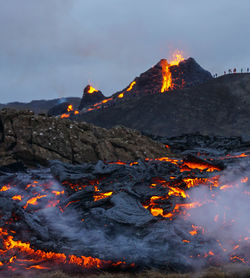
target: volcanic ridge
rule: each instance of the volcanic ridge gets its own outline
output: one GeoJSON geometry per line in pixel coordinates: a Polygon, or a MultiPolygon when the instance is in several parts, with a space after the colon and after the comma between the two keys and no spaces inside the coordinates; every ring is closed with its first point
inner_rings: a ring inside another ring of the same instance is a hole
{"type": "MultiPolygon", "coordinates": [[[[204,135],[215,136],[241,136],[246,140],[250,139],[249,119],[250,115],[250,74],[230,74],[215,78],[207,71],[202,68],[193,58],[185,59],[177,53],[171,62],[164,59],[132,81],[125,89],[105,98],[101,92],[88,85],[84,91],[80,106],[68,113],[65,106],[63,116],[79,121],[86,121],[102,127],[109,128],[120,125],[139,130],[144,133],[167,137],[179,136],[183,134],[196,133],[198,132],[204,135]]],[[[62,116],[62,111],[59,110],[52,114],[62,116]]]]}

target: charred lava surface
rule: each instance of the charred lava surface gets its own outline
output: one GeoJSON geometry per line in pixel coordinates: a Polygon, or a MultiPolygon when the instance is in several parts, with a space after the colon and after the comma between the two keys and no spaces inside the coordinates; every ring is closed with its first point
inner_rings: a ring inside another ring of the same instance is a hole
{"type": "Polygon", "coordinates": [[[210,266],[219,266],[231,262],[250,266],[249,208],[250,188],[249,178],[250,150],[245,145],[234,150],[217,144],[216,148],[192,148],[190,144],[186,149],[180,148],[178,158],[163,157],[156,159],[139,160],[134,162],[110,162],[84,163],[80,165],[72,165],[53,160],[49,168],[27,169],[14,170],[6,167],[0,169],[0,273],[37,270],[44,271],[51,269],[77,269],[77,270],[114,268],[127,269],[144,269],[153,268],[179,272],[201,269],[210,266]]]}

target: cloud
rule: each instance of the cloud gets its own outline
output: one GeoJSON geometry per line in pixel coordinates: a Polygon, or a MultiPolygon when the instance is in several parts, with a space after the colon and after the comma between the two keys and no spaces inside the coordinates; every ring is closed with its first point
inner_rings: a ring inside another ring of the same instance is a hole
{"type": "Polygon", "coordinates": [[[86,0],[82,1],[58,0],[29,0],[22,2],[17,0],[7,1],[0,0],[1,4],[0,17],[0,33],[1,37],[0,52],[0,87],[1,95],[0,102],[58,97],[64,94],[68,96],[81,96],[82,89],[89,81],[108,95],[123,88],[136,76],[158,62],[161,58],[170,56],[171,51],[177,48],[182,49],[186,55],[195,57],[201,65],[214,72],[222,73],[225,68],[247,66],[249,38],[243,31],[249,29],[248,11],[250,7],[249,1],[242,0],[240,6],[232,0],[202,2],[197,0],[183,1],[157,0],[159,1],[139,0],[135,1],[129,0],[86,0]]]}

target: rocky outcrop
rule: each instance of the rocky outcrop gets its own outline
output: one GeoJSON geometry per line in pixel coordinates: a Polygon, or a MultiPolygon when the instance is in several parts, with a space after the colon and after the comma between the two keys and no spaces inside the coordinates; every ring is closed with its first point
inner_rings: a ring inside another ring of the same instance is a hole
{"type": "Polygon", "coordinates": [[[115,161],[119,160],[128,161],[147,158],[146,157],[154,158],[166,155],[166,150],[163,144],[158,143],[142,135],[136,131],[122,127],[115,127],[109,130],[97,127],[91,124],[83,122],[74,122],[70,120],[52,117],[48,117],[44,115],[35,115],[30,111],[19,111],[7,109],[3,109],[0,113],[0,156],[1,158],[0,165],[6,165],[21,161],[28,165],[47,164],[49,160],[53,160],[57,159],[66,162],[74,163],[91,162],[100,160],[115,161]]]}

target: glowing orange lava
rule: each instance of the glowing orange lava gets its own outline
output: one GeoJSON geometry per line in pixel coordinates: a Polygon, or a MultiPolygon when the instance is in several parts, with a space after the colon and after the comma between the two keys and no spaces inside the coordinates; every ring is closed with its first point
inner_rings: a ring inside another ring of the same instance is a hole
{"type": "MultiPolygon", "coordinates": [[[[12,256],[9,260],[8,264],[14,263],[16,261],[23,263],[28,263],[32,262],[33,265],[25,268],[28,269],[51,269],[45,265],[45,266],[41,264],[55,263],[64,265],[66,264],[79,266],[86,269],[95,268],[100,268],[106,265],[117,266],[124,264],[125,266],[125,262],[120,261],[115,263],[108,261],[101,260],[97,258],[87,257],[84,256],[78,257],[74,255],[68,255],[68,256],[63,253],[47,252],[40,250],[36,250],[31,247],[30,243],[25,243],[21,241],[17,241],[5,231],[0,227],[0,236],[3,240],[3,246],[5,255],[8,252],[13,253],[17,253],[17,251],[21,258],[24,254],[27,258],[31,257],[33,259],[28,259],[24,260],[19,258],[18,260],[16,256],[12,256]]],[[[4,266],[2,262],[0,262],[0,266],[4,266]]]]}
{"type": "Polygon", "coordinates": [[[180,51],[176,51],[173,55],[173,57],[169,64],[167,60],[163,60],[161,61],[162,71],[163,82],[162,84],[161,93],[162,93],[169,90],[169,88],[171,88],[173,84],[172,83],[172,74],[170,70],[170,67],[175,65],[179,65],[180,62],[184,60],[184,58],[181,53],[180,51]]]}
{"type": "Polygon", "coordinates": [[[74,110],[73,107],[73,105],[68,105],[67,110],[67,112],[70,112],[74,110]]]}
{"type": "Polygon", "coordinates": [[[108,192],[106,193],[101,193],[94,195],[94,201],[96,201],[100,200],[105,199],[113,194],[113,192],[108,192]]]}
{"type": "Polygon", "coordinates": [[[33,205],[37,205],[38,204],[37,201],[38,200],[42,198],[44,198],[48,196],[46,195],[39,195],[35,197],[33,197],[27,201],[25,206],[24,207],[25,210],[27,208],[29,204],[33,205]]]}
{"type": "Polygon", "coordinates": [[[8,191],[10,188],[10,186],[9,185],[5,186],[7,185],[3,186],[0,190],[0,192],[8,191]]]}
{"type": "Polygon", "coordinates": [[[99,91],[94,88],[95,87],[89,86],[88,92],[86,93],[91,94],[95,92],[97,92],[99,91]]]}
{"type": "Polygon", "coordinates": [[[136,83],[136,81],[133,81],[130,85],[128,89],[126,90],[127,92],[131,91],[136,83]]]}

